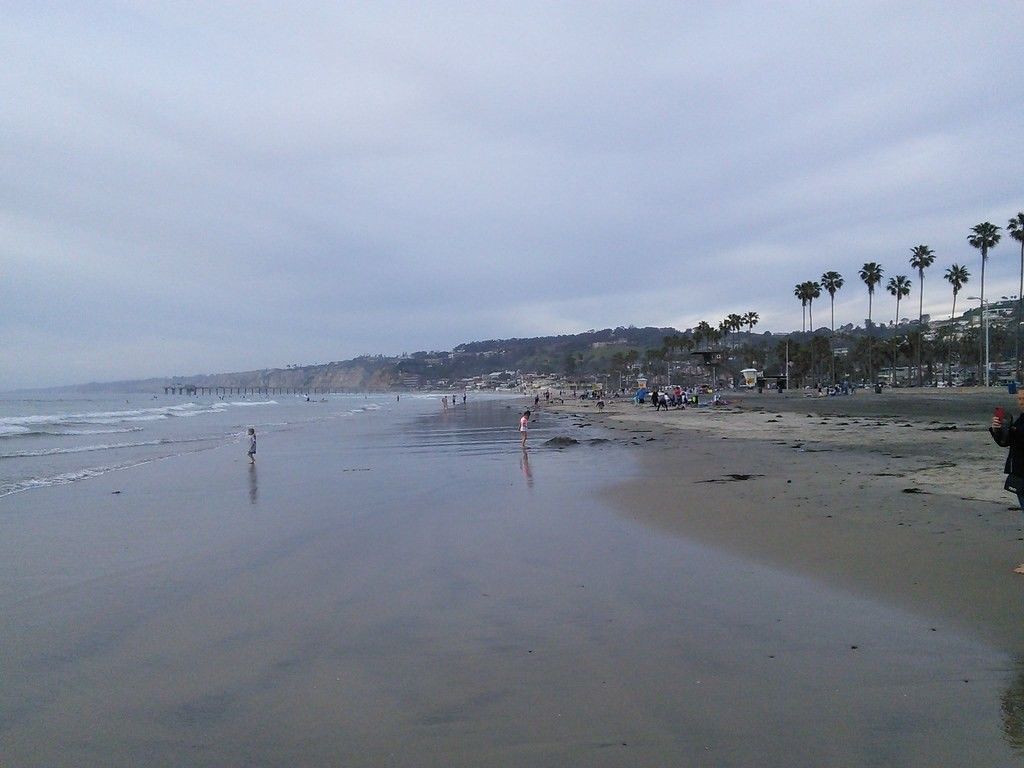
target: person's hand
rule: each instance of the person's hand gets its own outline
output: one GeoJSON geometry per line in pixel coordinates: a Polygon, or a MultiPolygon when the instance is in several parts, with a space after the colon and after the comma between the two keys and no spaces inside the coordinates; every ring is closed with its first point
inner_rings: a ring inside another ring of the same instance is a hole
{"type": "Polygon", "coordinates": [[[1001,429],[1002,425],[1002,421],[997,416],[993,416],[991,423],[991,429],[996,430],[1001,429]]]}

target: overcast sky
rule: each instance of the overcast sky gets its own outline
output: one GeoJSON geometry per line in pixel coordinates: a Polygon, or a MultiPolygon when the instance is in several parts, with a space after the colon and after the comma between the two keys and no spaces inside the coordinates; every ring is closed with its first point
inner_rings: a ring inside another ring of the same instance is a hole
{"type": "MultiPolygon", "coordinates": [[[[971,226],[986,219],[1002,227],[1024,204],[1024,5],[1004,3],[530,3],[505,3],[2,3],[0,39],[0,388],[322,363],[361,354],[446,349],[466,340],[572,332],[627,324],[685,327],[753,309],[762,317],[756,331],[799,329],[802,314],[792,286],[834,268],[848,279],[836,302],[836,325],[866,318],[867,292],[856,271],[867,260],[915,282],[901,316],[917,316],[917,278],[908,264],[911,246],[928,244],[938,256],[925,281],[925,312],[949,314],[952,293],[941,275],[952,262],[968,265],[973,279],[959,296],[977,295],[981,256],[965,242],[971,226]]],[[[1017,294],[1020,246],[1005,235],[986,268],[986,296],[1017,294]]],[[[895,303],[884,291],[876,295],[874,319],[891,320],[895,303]]],[[[816,303],[815,325],[827,325],[828,296],[816,303]]]]}

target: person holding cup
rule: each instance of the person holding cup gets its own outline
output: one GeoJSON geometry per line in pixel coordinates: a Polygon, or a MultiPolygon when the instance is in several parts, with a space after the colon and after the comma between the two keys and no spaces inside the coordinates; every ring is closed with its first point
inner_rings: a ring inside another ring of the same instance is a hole
{"type": "MultiPolygon", "coordinates": [[[[1002,407],[996,408],[991,421],[990,434],[999,446],[1009,448],[1004,467],[1006,478],[1003,488],[1016,494],[1020,506],[1024,511],[1024,388],[1017,391],[1017,403],[1021,413],[1016,419],[1010,418],[1002,407]]],[[[1024,574],[1024,565],[1016,567],[1015,572],[1024,574]]]]}

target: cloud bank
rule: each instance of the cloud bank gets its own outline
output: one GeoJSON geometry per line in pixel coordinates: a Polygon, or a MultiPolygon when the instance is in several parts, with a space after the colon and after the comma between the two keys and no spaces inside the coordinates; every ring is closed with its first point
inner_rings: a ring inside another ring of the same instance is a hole
{"type": "MultiPolygon", "coordinates": [[[[605,3],[301,4],[16,4],[0,23],[0,84],[10,106],[0,119],[0,388],[320,362],[366,353],[442,349],[473,339],[566,332],[625,324],[689,326],[733,312],[759,311],[762,330],[788,331],[801,323],[793,285],[835,268],[848,279],[836,302],[836,323],[863,322],[868,297],[855,272],[867,260],[917,281],[909,265],[910,247],[925,242],[938,256],[925,281],[925,312],[948,313],[951,295],[940,274],[953,262],[969,265],[976,289],[981,257],[965,242],[970,226],[986,219],[1000,225],[1024,206],[1019,177],[1022,17],[1016,3],[890,5],[605,3]]],[[[986,268],[986,295],[1017,294],[1018,244],[1005,237],[986,268]]],[[[883,294],[875,317],[893,311],[883,294]]]]}

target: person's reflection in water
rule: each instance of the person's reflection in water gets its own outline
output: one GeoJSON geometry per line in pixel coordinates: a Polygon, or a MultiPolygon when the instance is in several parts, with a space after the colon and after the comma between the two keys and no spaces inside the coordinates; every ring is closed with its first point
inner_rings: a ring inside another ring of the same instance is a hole
{"type": "Polygon", "coordinates": [[[255,505],[258,503],[258,494],[257,471],[255,463],[251,463],[249,466],[249,496],[250,504],[255,505]]]}
{"type": "Polygon", "coordinates": [[[532,473],[529,462],[529,453],[524,446],[520,459],[520,466],[527,481],[528,487],[532,488],[534,482],[532,473]]]}
{"type": "MultiPolygon", "coordinates": [[[[1001,698],[1001,710],[1004,736],[1008,743],[1018,750],[1024,751],[1024,669],[1020,670],[1010,686],[1004,692],[1001,698]]],[[[1019,662],[1018,669],[1022,668],[1019,662]]]]}

